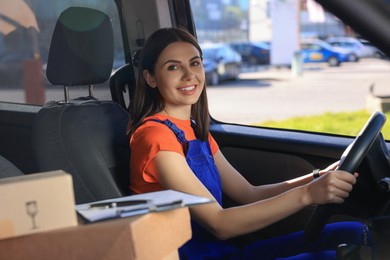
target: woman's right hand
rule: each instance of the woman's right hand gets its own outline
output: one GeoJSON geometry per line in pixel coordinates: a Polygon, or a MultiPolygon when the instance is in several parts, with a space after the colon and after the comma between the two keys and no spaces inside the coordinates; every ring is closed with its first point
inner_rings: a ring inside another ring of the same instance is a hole
{"type": "Polygon", "coordinates": [[[325,173],[319,178],[313,181],[306,185],[309,204],[315,204],[338,203],[343,203],[349,195],[353,188],[353,186],[356,182],[356,178],[358,177],[358,173],[352,174],[348,172],[342,171],[336,170],[338,171],[329,171],[325,173]]]}

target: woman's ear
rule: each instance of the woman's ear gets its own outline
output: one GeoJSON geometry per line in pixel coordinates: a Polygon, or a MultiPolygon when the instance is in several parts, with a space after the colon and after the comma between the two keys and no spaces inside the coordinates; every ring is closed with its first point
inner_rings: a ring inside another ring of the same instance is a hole
{"type": "Polygon", "coordinates": [[[152,76],[148,70],[144,70],[143,73],[143,75],[145,80],[148,84],[150,86],[153,88],[156,88],[157,86],[156,82],[153,75],[152,76]]]}

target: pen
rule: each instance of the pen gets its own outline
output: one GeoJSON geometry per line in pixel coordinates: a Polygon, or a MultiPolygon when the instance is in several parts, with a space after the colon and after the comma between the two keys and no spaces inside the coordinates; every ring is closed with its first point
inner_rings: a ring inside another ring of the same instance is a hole
{"type": "Polygon", "coordinates": [[[156,212],[161,211],[178,208],[183,206],[184,205],[182,200],[175,200],[170,202],[154,205],[156,204],[146,204],[145,207],[140,207],[128,209],[124,208],[125,209],[118,209],[117,214],[121,216],[125,216],[127,212],[128,213],[131,213],[137,211],[149,210],[147,211],[150,212],[156,212]]]}
{"type": "Polygon", "coordinates": [[[89,208],[100,208],[104,209],[111,208],[123,207],[130,206],[146,204],[150,204],[150,200],[127,200],[125,201],[115,201],[107,202],[93,203],[89,205],[89,208]]]}
{"type": "Polygon", "coordinates": [[[183,205],[183,201],[179,199],[180,200],[175,200],[170,202],[156,205],[156,209],[158,210],[162,210],[166,208],[167,209],[172,209],[180,207],[184,206],[183,205]]]}

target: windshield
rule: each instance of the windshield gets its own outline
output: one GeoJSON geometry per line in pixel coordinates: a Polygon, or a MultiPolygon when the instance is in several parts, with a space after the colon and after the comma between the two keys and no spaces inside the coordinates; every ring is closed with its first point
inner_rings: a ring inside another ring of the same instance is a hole
{"type": "MultiPolygon", "coordinates": [[[[332,13],[323,8],[315,0],[272,0],[260,1],[254,0],[228,1],[190,0],[195,22],[197,36],[200,43],[227,44],[239,52],[242,58],[240,63],[222,63],[208,75],[208,92],[211,116],[216,120],[224,122],[258,126],[281,128],[347,135],[356,135],[364,123],[373,111],[379,110],[390,114],[386,109],[383,97],[390,96],[390,65],[388,56],[376,48],[357,48],[345,47],[355,42],[372,42],[332,13]],[[330,45],[331,39],[347,39],[346,44],[335,46],[330,45]],[[262,47],[268,46],[270,52],[260,51],[255,48],[260,42],[262,47]]],[[[386,124],[383,133],[390,139],[390,128],[386,124]]],[[[382,31],[382,36],[386,37],[388,29],[378,27],[377,32],[382,31]]],[[[368,20],[370,15],[380,15],[366,11],[364,15],[368,20]]],[[[334,8],[335,13],[340,13],[340,8],[334,8]]],[[[205,49],[204,57],[210,56],[205,49]]],[[[320,0],[326,4],[333,4],[320,0]]]]}

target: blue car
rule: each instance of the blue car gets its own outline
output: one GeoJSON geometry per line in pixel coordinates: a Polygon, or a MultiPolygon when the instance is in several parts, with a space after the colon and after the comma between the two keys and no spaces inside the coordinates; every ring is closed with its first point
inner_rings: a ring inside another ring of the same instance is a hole
{"type": "Polygon", "coordinates": [[[201,46],[203,54],[203,63],[205,71],[207,84],[210,85],[218,85],[221,81],[226,80],[233,80],[238,79],[240,72],[241,65],[242,59],[240,54],[233,49],[227,44],[204,44],[201,46]]]}
{"type": "Polygon", "coordinates": [[[243,62],[251,64],[269,64],[270,62],[270,47],[268,43],[262,42],[243,42],[241,43],[234,43],[230,44],[231,47],[239,53],[241,54],[243,62]]]}
{"type": "Polygon", "coordinates": [[[343,62],[349,61],[349,53],[346,51],[340,49],[336,49],[329,44],[323,41],[319,40],[314,40],[312,41],[306,40],[301,42],[301,48],[302,58],[304,63],[310,63],[327,62],[330,66],[335,67],[333,66],[338,66],[343,62]]]}

